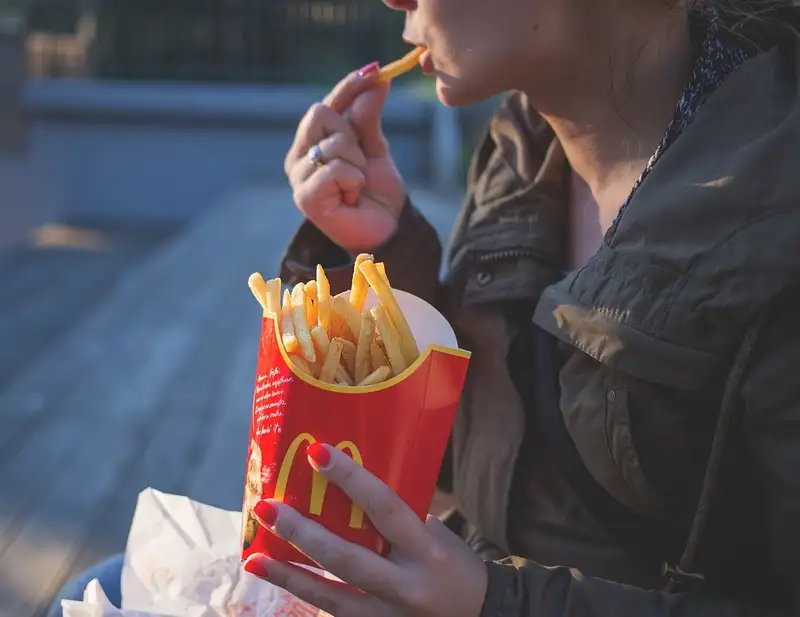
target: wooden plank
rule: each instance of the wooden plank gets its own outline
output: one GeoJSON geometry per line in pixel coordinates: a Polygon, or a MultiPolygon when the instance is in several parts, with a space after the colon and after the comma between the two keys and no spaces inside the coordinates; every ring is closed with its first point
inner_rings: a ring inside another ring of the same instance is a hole
{"type": "MultiPolygon", "coordinates": [[[[56,250],[42,252],[36,259],[37,271],[47,274],[42,281],[6,305],[0,305],[0,341],[5,342],[0,348],[0,390],[13,379],[15,374],[24,368],[83,316],[106,295],[113,281],[136,263],[139,253],[92,253],[56,250]]],[[[0,278],[0,287],[13,287],[18,278],[31,275],[30,268],[25,268],[0,278]]],[[[35,398],[32,404],[37,407],[44,403],[35,398]]]]}

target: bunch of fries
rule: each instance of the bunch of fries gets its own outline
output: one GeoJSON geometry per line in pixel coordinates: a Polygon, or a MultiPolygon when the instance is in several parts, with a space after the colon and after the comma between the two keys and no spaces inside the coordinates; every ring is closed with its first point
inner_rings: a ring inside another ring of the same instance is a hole
{"type": "Polygon", "coordinates": [[[257,272],[250,276],[248,285],[266,314],[278,315],[280,339],[293,364],[301,371],[323,382],[347,386],[365,386],[377,384],[402,373],[419,357],[419,350],[410,328],[386,276],[383,264],[374,262],[372,255],[362,254],[356,257],[349,299],[342,296],[331,297],[329,282],[322,266],[317,265],[316,280],[298,284],[290,291],[285,289],[281,297],[281,280],[277,278],[266,281],[257,272]],[[368,311],[364,307],[370,286],[380,301],[368,311]]]}

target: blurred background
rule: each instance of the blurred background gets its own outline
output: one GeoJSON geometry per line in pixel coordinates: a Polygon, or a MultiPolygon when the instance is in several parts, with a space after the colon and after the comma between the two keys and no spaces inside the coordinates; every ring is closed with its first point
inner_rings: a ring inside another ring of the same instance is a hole
{"type": "MultiPolygon", "coordinates": [[[[240,507],[260,311],[245,285],[252,271],[274,274],[282,251],[300,221],[283,178],[282,161],[302,113],[347,72],[374,60],[388,62],[406,51],[401,39],[402,17],[374,0],[0,0],[0,617],[39,617],[66,578],[124,547],[138,492],[149,486],[232,510],[240,507]]],[[[385,129],[414,200],[445,237],[457,212],[467,158],[496,102],[450,111],[436,102],[431,83],[414,74],[398,81],[385,110],[385,129]]]]}

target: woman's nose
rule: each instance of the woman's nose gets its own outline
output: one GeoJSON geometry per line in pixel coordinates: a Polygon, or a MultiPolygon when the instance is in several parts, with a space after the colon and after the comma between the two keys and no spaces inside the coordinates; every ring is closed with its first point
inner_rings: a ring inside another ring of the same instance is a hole
{"type": "Polygon", "coordinates": [[[417,0],[383,0],[384,4],[388,7],[394,10],[403,11],[410,11],[415,9],[417,5],[417,0]]]}

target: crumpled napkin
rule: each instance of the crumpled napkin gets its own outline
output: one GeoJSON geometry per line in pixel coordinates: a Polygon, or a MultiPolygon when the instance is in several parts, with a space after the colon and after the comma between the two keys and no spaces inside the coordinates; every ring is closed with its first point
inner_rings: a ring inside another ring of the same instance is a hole
{"type": "Polygon", "coordinates": [[[301,601],[282,589],[260,580],[244,572],[240,559],[241,513],[227,511],[190,500],[186,497],[162,493],[153,489],[145,489],[139,496],[128,540],[122,575],[122,608],[113,607],[96,579],[88,585],[82,602],[62,601],[63,617],[324,617],[325,613],[301,601]]]}

